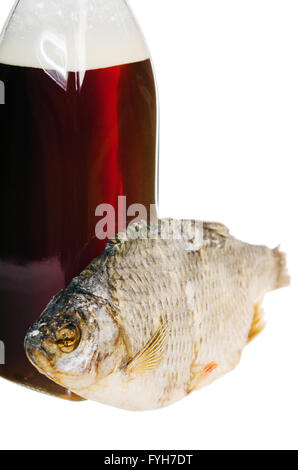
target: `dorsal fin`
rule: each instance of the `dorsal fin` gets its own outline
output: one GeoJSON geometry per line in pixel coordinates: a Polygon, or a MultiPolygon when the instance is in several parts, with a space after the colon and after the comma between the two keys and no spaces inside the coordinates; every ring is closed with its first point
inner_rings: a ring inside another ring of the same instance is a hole
{"type": "Polygon", "coordinates": [[[230,236],[230,233],[228,228],[224,225],[219,223],[213,222],[204,222],[203,227],[204,225],[204,246],[213,246],[217,248],[222,247],[223,247],[226,241],[230,236]]]}
{"type": "Polygon", "coordinates": [[[219,245],[223,243],[230,235],[229,229],[224,224],[213,222],[204,222],[193,220],[179,219],[162,219],[150,225],[144,220],[129,225],[127,229],[119,233],[112,239],[108,243],[106,249],[106,253],[112,253],[120,249],[129,241],[139,239],[144,239],[148,238],[155,239],[165,239],[172,240],[183,239],[186,251],[199,251],[205,243],[219,245]]]}
{"type": "Polygon", "coordinates": [[[209,231],[211,231],[223,237],[227,238],[230,234],[230,232],[228,228],[223,224],[215,222],[204,222],[204,230],[209,231]]]}

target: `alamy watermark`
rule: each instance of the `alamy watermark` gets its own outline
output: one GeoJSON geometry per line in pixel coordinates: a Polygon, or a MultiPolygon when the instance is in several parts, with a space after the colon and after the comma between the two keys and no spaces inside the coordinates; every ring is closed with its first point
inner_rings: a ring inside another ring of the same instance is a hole
{"type": "Polygon", "coordinates": [[[0,105],[3,104],[5,104],[5,87],[4,82],[0,80],[0,105]]]}
{"type": "Polygon", "coordinates": [[[150,205],[149,211],[143,204],[133,204],[127,207],[127,203],[126,196],[119,196],[117,210],[113,205],[104,203],[97,206],[95,213],[96,217],[101,217],[97,223],[95,229],[95,235],[100,240],[112,239],[118,231],[118,237],[124,240],[144,239],[148,238],[152,239],[173,240],[184,240],[188,245],[188,250],[195,250],[202,246],[203,240],[203,223],[198,221],[191,220],[165,219],[157,221],[157,210],[155,205],[150,205]]]}
{"type": "Polygon", "coordinates": [[[4,365],[5,363],[5,346],[3,342],[3,341],[0,340],[0,365],[4,365]]]}

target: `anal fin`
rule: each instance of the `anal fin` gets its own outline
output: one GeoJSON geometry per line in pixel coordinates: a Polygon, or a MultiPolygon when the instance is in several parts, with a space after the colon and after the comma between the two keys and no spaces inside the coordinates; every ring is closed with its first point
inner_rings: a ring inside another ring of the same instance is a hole
{"type": "Polygon", "coordinates": [[[251,326],[251,328],[248,335],[248,343],[250,342],[258,335],[262,332],[266,324],[264,320],[264,311],[261,304],[263,300],[261,300],[254,305],[254,314],[251,326]]]}

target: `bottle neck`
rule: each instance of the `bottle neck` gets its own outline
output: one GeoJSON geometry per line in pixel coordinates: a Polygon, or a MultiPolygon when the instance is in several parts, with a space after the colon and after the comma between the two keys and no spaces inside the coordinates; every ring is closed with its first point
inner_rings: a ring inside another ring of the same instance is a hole
{"type": "Polygon", "coordinates": [[[48,0],[19,0],[15,4],[7,22],[0,47],[0,62],[50,70],[56,70],[60,73],[67,71],[81,71],[102,68],[145,60],[150,57],[145,41],[125,0],[99,0],[95,2],[88,0],[62,0],[55,2],[48,0]],[[61,6],[57,10],[57,3],[61,6]]]}

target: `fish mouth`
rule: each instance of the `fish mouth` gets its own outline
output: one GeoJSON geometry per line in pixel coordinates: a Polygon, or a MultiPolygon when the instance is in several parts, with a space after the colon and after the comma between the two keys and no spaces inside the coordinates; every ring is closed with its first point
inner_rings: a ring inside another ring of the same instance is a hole
{"type": "Polygon", "coordinates": [[[25,352],[28,359],[31,364],[41,373],[52,379],[51,370],[52,372],[52,367],[53,355],[49,354],[42,346],[37,347],[31,346],[29,342],[25,342],[25,352]]]}
{"type": "Polygon", "coordinates": [[[37,362],[33,353],[33,350],[27,345],[25,345],[25,349],[26,355],[28,359],[33,366],[38,367],[38,366],[37,362]]]}

